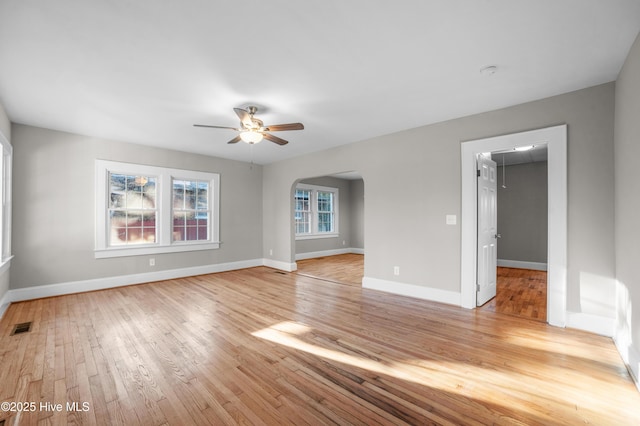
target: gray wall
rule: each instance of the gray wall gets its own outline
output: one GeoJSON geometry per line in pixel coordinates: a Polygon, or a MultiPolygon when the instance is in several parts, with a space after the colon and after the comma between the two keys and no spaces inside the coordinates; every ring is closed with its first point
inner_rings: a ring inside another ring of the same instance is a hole
{"type": "Polygon", "coordinates": [[[12,263],[11,288],[19,288],[148,272],[191,267],[262,258],[262,167],[245,163],[174,151],[99,139],[39,128],[13,124],[12,139],[14,151],[13,234],[13,250],[15,257],[12,263]],[[94,187],[95,159],[131,162],[182,169],[216,172],[221,173],[220,249],[215,250],[102,259],[94,259],[95,191],[94,187]],[[149,267],[148,257],[156,257],[156,267],[149,267]]]}
{"type": "MultiPolygon", "coordinates": [[[[0,131],[9,142],[11,142],[11,124],[9,119],[7,115],[1,102],[0,103],[0,131]]],[[[10,270],[8,270],[1,274],[0,275],[0,301],[3,298],[9,289],[10,285],[10,270]]],[[[4,312],[4,307],[0,305],[0,313],[4,312]]]]}
{"type": "Polygon", "coordinates": [[[622,347],[623,356],[627,349],[632,353],[632,362],[629,362],[637,378],[640,370],[640,270],[637,263],[640,258],[640,176],[638,172],[638,161],[640,154],[640,35],[635,42],[622,69],[616,84],[615,153],[615,177],[616,181],[615,198],[616,276],[619,284],[618,309],[618,329],[617,344],[622,347]]]}
{"type": "MultiPolygon", "coordinates": [[[[543,263],[547,264],[547,200],[548,196],[547,187],[547,162],[536,162],[532,163],[505,166],[506,188],[502,187],[503,167],[499,166],[497,170],[498,176],[498,192],[497,205],[498,233],[502,234],[498,242],[498,259],[543,263]]],[[[495,160],[499,162],[499,155],[495,160]]]]}
{"type": "Polygon", "coordinates": [[[351,233],[350,237],[351,243],[351,248],[364,250],[364,189],[364,181],[360,179],[350,181],[351,205],[351,217],[350,215],[351,233]]]}
{"type": "Polygon", "coordinates": [[[338,226],[339,236],[335,238],[324,238],[296,240],[295,249],[295,254],[301,254],[331,250],[343,249],[351,247],[350,234],[351,236],[351,202],[350,181],[333,177],[326,176],[303,180],[299,183],[321,186],[330,187],[339,189],[339,202],[338,206],[339,212],[339,221],[338,226]]]}
{"type": "Polygon", "coordinates": [[[365,277],[460,292],[460,226],[445,225],[446,214],[460,215],[461,201],[461,142],[566,123],[568,127],[568,310],[614,317],[615,311],[613,196],[614,183],[613,151],[614,83],[607,84],[503,109],[404,131],[264,166],[263,196],[265,200],[263,257],[291,264],[295,255],[292,220],[292,188],[297,179],[355,170],[362,174],[366,188],[364,217],[366,245],[365,277]],[[581,304],[584,293],[599,296],[598,306],[581,304]],[[393,276],[394,265],[400,266],[401,276],[393,276]]]}

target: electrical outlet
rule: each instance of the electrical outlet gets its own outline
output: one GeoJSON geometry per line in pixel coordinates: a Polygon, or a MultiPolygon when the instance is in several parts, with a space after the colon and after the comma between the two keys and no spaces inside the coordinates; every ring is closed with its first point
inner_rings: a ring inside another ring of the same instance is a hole
{"type": "Polygon", "coordinates": [[[156,262],[155,264],[155,258],[150,258],[149,261],[149,266],[155,266],[156,262]]]}
{"type": "Polygon", "coordinates": [[[400,274],[400,268],[399,266],[395,266],[394,265],[393,272],[395,276],[399,276],[400,274]]]}
{"type": "Polygon", "coordinates": [[[273,254],[273,249],[270,249],[269,251],[269,255],[272,256],[273,254]]]}
{"type": "Polygon", "coordinates": [[[344,239],[342,243],[344,247],[346,245],[346,241],[344,239]]]}

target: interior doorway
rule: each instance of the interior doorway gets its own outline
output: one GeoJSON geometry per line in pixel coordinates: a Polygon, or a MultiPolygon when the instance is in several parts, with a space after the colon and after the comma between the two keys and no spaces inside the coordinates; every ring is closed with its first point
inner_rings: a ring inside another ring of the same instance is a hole
{"type": "Polygon", "coordinates": [[[497,269],[493,271],[496,282],[496,295],[481,309],[490,311],[514,315],[538,321],[546,321],[547,290],[548,214],[548,189],[547,168],[548,152],[546,144],[521,146],[501,151],[490,152],[490,157],[497,164],[496,183],[496,223],[497,269]]]}
{"type": "Polygon", "coordinates": [[[461,144],[462,158],[461,177],[462,183],[461,246],[461,306],[475,309],[476,301],[477,277],[477,170],[476,161],[478,154],[512,149],[521,146],[546,144],[548,149],[548,240],[547,307],[547,323],[558,326],[564,326],[566,320],[567,216],[567,159],[566,124],[543,129],[465,142],[461,144]]]}
{"type": "Polygon", "coordinates": [[[295,249],[296,270],[298,274],[340,283],[361,285],[364,273],[364,181],[359,172],[352,171],[317,177],[300,179],[293,185],[293,226],[295,234],[295,249]]]}

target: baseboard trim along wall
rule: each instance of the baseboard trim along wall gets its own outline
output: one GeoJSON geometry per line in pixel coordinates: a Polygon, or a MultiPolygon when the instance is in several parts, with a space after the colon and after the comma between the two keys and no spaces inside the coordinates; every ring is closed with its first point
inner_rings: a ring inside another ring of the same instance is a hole
{"type": "Polygon", "coordinates": [[[373,278],[365,276],[362,282],[363,288],[371,289],[385,292],[395,294],[423,299],[452,305],[461,306],[461,293],[410,284],[401,283],[373,278]]]}
{"type": "Polygon", "coordinates": [[[295,260],[302,260],[330,256],[344,254],[364,254],[364,249],[356,248],[345,248],[343,249],[336,249],[320,251],[301,253],[297,253],[295,256],[295,260]]]}
{"type": "Polygon", "coordinates": [[[567,311],[566,316],[567,320],[566,327],[578,329],[609,337],[613,337],[615,332],[615,319],[591,314],[573,312],[567,311]]]}
{"type": "Polygon", "coordinates": [[[497,259],[497,266],[514,268],[547,271],[547,263],[533,262],[513,260],[501,259],[497,259]]]}
{"type": "Polygon", "coordinates": [[[293,272],[297,270],[297,266],[295,262],[291,263],[284,262],[271,259],[263,259],[263,266],[265,266],[276,269],[288,272],[293,272]]]}
{"type": "Polygon", "coordinates": [[[45,285],[40,286],[9,290],[3,299],[3,304],[6,298],[9,302],[14,302],[91,291],[100,290],[124,286],[185,277],[220,272],[249,268],[264,265],[263,259],[249,260],[185,268],[119,276],[45,285]]]}
{"type": "Polygon", "coordinates": [[[626,365],[629,372],[639,392],[640,390],[640,354],[632,344],[632,340],[629,329],[625,327],[622,329],[618,329],[614,338],[614,342],[618,351],[620,354],[623,361],[626,365]]]}

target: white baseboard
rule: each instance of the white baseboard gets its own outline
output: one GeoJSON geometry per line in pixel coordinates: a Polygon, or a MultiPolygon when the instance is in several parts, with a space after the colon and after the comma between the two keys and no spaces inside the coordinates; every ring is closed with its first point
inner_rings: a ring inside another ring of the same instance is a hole
{"type": "Polygon", "coordinates": [[[341,249],[336,249],[320,251],[301,253],[296,254],[295,257],[296,260],[301,260],[315,258],[345,254],[364,254],[364,249],[354,248],[343,248],[341,249]]]}
{"type": "MultiPolygon", "coordinates": [[[[296,263],[290,263],[269,259],[254,259],[249,260],[201,266],[118,276],[52,284],[8,290],[0,300],[0,317],[1,319],[11,302],[15,302],[62,295],[92,291],[164,280],[249,268],[259,266],[265,266],[284,271],[291,272],[298,270],[296,263]]],[[[344,252],[352,252],[350,248],[344,252]]]]}
{"type": "Polygon", "coordinates": [[[14,302],[68,294],[99,290],[124,286],[178,278],[213,273],[249,268],[264,265],[263,259],[249,260],[169,270],[102,278],[46,285],[9,290],[2,301],[8,298],[8,302],[14,302]]]}
{"type": "Polygon", "coordinates": [[[547,263],[533,262],[512,260],[502,259],[497,259],[497,266],[514,268],[547,271],[547,263]]]}
{"type": "Polygon", "coordinates": [[[640,391],[640,353],[633,345],[629,329],[618,329],[614,338],[614,342],[618,351],[627,367],[634,382],[638,390],[640,391]]]}
{"type": "Polygon", "coordinates": [[[297,270],[297,265],[295,262],[291,263],[284,262],[271,259],[266,259],[266,257],[263,261],[263,266],[265,266],[276,269],[288,272],[292,272],[297,270]]]}
{"type": "Polygon", "coordinates": [[[371,289],[406,296],[459,306],[461,306],[461,293],[416,285],[383,280],[369,277],[364,277],[362,283],[363,288],[371,289]]]}
{"type": "Polygon", "coordinates": [[[566,327],[578,329],[609,337],[613,337],[615,332],[615,319],[601,316],[583,313],[579,313],[567,311],[566,314],[566,327]]]}

